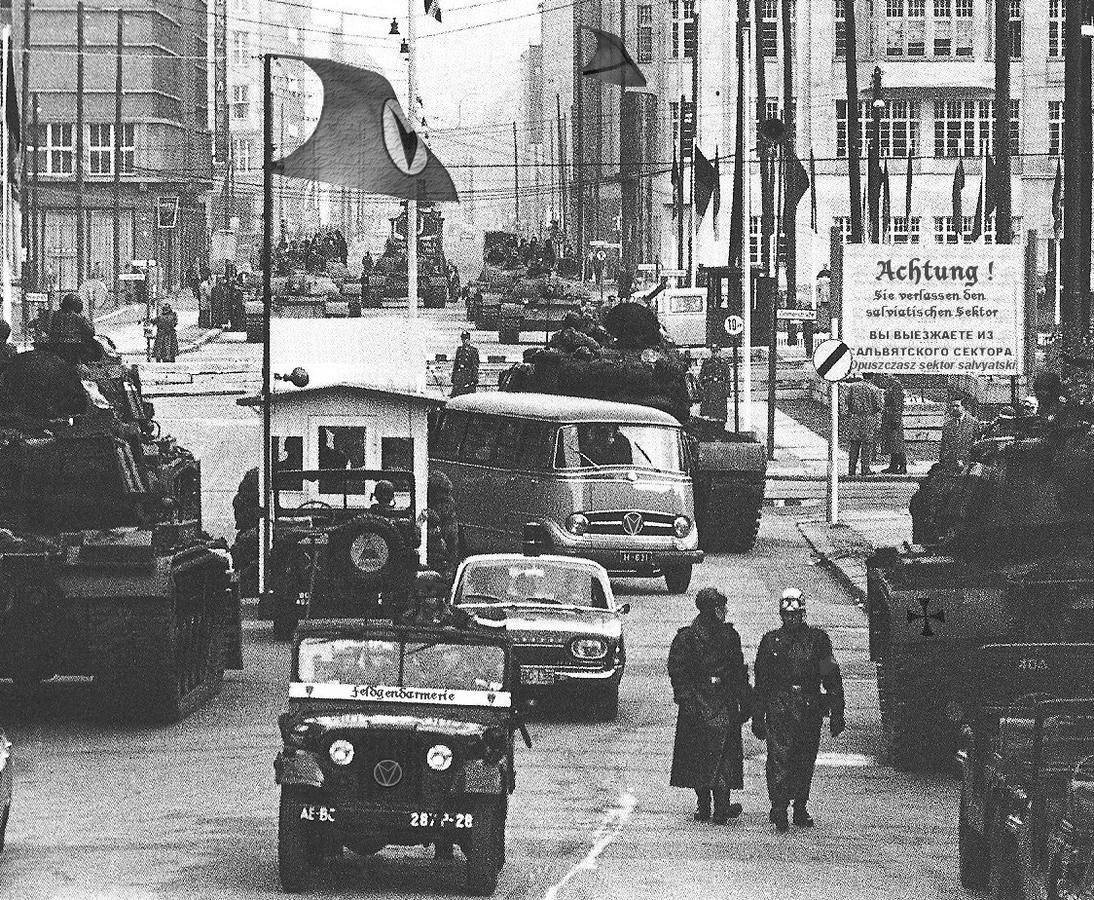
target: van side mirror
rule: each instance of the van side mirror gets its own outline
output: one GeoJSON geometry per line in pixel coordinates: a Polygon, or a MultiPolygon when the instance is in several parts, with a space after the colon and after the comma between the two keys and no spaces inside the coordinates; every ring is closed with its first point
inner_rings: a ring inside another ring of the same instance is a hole
{"type": "Polygon", "coordinates": [[[617,612],[621,614],[628,614],[631,610],[631,604],[628,602],[626,602],[621,605],[617,607],[617,612]]]}

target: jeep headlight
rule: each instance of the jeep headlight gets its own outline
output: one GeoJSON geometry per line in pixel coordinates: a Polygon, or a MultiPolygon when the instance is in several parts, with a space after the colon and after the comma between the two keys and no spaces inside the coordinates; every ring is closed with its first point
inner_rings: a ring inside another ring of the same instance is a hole
{"type": "Polygon", "coordinates": [[[673,533],[678,538],[684,538],[692,531],[692,522],[689,517],[681,515],[675,518],[673,524],[673,533]]]}
{"type": "Polygon", "coordinates": [[[566,524],[566,528],[569,533],[576,536],[581,536],[587,534],[589,527],[589,521],[587,516],[582,513],[576,512],[567,517],[566,524]]]}
{"type": "Polygon", "coordinates": [[[340,766],[344,766],[348,765],[353,761],[355,753],[354,745],[347,740],[343,739],[339,739],[332,742],[329,748],[329,756],[333,763],[340,766]]]}
{"type": "Polygon", "coordinates": [[[570,648],[573,656],[578,659],[587,660],[594,660],[603,658],[607,653],[607,645],[606,641],[600,638],[578,638],[573,641],[570,648]]]}
{"type": "Polygon", "coordinates": [[[451,748],[444,744],[436,744],[427,750],[426,759],[427,763],[432,770],[440,772],[446,771],[451,765],[453,760],[453,756],[451,748]]]}

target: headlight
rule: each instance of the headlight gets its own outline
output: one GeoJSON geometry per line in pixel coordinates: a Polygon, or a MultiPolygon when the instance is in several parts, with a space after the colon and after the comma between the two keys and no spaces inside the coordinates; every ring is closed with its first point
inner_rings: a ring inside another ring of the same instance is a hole
{"type": "Polygon", "coordinates": [[[607,654],[607,644],[603,639],[597,638],[580,638],[573,641],[571,645],[571,652],[575,658],[589,660],[601,659],[607,654]]]}
{"type": "Polygon", "coordinates": [[[692,527],[692,521],[686,516],[680,516],[676,517],[673,523],[673,529],[674,535],[678,538],[683,538],[690,534],[692,527]]]}
{"type": "Polygon", "coordinates": [[[343,766],[349,765],[353,760],[355,753],[354,746],[347,740],[343,739],[339,739],[332,742],[329,749],[329,755],[331,759],[336,765],[343,766]]]}
{"type": "Polygon", "coordinates": [[[580,536],[587,533],[589,526],[589,520],[584,514],[575,512],[570,515],[567,519],[566,524],[567,531],[576,536],[580,536]]]}
{"type": "Polygon", "coordinates": [[[432,770],[440,772],[447,770],[451,765],[453,758],[452,750],[446,745],[442,744],[438,744],[431,747],[427,752],[427,763],[432,770]]]}

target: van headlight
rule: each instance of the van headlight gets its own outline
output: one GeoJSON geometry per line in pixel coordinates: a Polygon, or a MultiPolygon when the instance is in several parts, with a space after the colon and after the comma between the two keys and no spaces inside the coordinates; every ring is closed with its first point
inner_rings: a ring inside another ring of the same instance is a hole
{"type": "Polygon", "coordinates": [[[453,759],[453,754],[451,748],[444,744],[437,744],[429,748],[426,759],[427,763],[432,770],[440,772],[446,771],[451,766],[453,759]]]}
{"type": "Polygon", "coordinates": [[[681,515],[675,518],[673,524],[673,529],[674,535],[678,538],[684,538],[689,535],[692,529],[692,522],[689,517],[681,515]]]}
{"type": "Polygon", "coordinates": [[[345,766],[350,764],[353,760],[355,753],[354,746],[347,740],[343,739],[339,739],[332,742],[329,749],[329,755],[333,763],[340,766],[345,766]]]}
{"type": "Polygon", "coordinates": [[[607,652],[607,642],[600,638],[580,638],[573,641],[570,648],[573,656],[578,659],[587,660],[593,660],[600,659],[606,656],[607,652]]]}
{"type": "Polygon", "coordinates": [[[581,536],[586,534],[589,528],[589,521],[587,516],[582,513],[576,512],[570,515],[566,521],[566,528],[568,532],[576,536],[581,536]]]}

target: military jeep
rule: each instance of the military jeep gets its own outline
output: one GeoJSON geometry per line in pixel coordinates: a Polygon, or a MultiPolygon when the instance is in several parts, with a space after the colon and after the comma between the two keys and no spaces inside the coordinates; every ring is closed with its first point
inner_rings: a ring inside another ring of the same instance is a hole
{"type": "Polygon", "coordinates": [[[386,620],[315,620],[303,621],[294,635],[288,710],[278,718],[284,746],[275,760],[276,780],[281,789],[279,825],[279,870],[282,887],[290,893],[304,889],[310,870],[346,847],[360,854],[373,854],[388,845],[435,846],[438,858],[448,857],[456,844],[466,857],[466,888],[470,894],[492,895],[505,859],[505,827],[509,795],[515,788],[514,731],[520,730],[529,748],[532,742],[517,715],[512,690],[514,679],[509,640],[491,629],[396,625],[386,620]]]}

